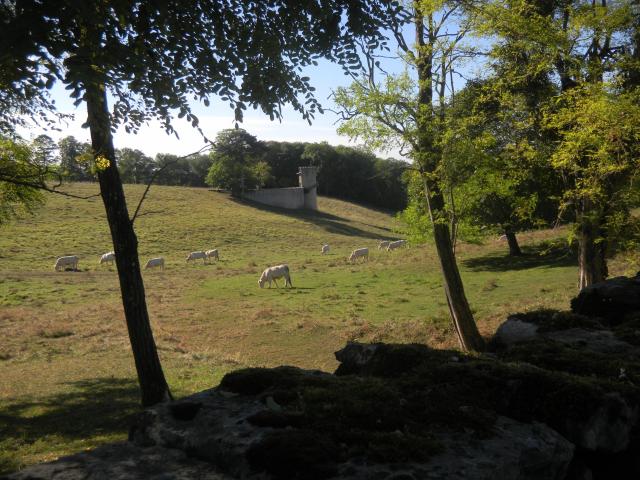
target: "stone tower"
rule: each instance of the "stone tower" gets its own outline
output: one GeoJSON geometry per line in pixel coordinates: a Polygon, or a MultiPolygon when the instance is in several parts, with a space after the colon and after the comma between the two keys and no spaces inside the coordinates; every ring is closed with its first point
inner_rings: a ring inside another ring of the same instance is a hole
{"type": "Polygon", "coordinates": [[[317,172],[317,167],[310,166],[299,167],[298,175],[299,177],[299,186],[304,189],[304,208],[312,210],[317,210],[317,182],[316,178],[317,172]]]}

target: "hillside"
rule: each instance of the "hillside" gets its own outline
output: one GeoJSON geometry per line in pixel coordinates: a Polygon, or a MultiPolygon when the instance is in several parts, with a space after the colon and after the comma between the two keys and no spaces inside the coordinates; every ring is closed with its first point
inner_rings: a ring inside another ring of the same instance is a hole
{"type": "MultiPolygon", "coordinates": [[[[167,260],[166,271],[144,271],[150,315],[160,353],[172,390],[178,397],[216,384],[224,373],[240,367],[288,364],[332,371],[337,364],[332,354],[350,340],[428,343],[431,347],[456,347],[448,316],[435,254],[429,245],[389,253],[376,250],[379,239],[397,238],[395,219],[390,214],[327,198],[319,198],[320,213],[294,213],[238,202],[225,195],[203,189],[179,187],[153,187],[136,224],[141,260],[160,255],[167,260]],[[257,278],[264,267],[283,262],[290,264],[294,289],[258,289],[257,278]],[[189,251],[219,248],[221,261],[212,265],[184,264],[189,251]],[[345,261],[352,248],[368,246],[372,253],[370,263],[351,265],[345,261]],[[323,242],[331,245],[330,255],[319,254],[323,242]]],[[[125,436],[124,418],[135,410],[137,399],[135,376],[114,267],[98,266],[99,255],[112,249],[101,199],[79,200],[49,194],[46,205],[33,216],[3,228],[0,245],[0,404],[0,472],[125,436]],[[80,272],[54,273],[53,264],[57,255],[80,255],[80,272]]],[[[558,232],[537,232],[521,236],[529,255],[515,261],[505,257],[506,247],[495,239],[482,246],[463,245],[460,250],[461,267],[469,298],[482,333],[489,336],[508,313],[543,307],[563,307],[575,292],[576,270],[573,256],[557,249],[543,256],[536,244],[562,234],[558,232]]],[[[97,192],[96,184],[77,184],[66,187],[75,194],[86,195],[97,192]]],[[[126,186],[131,211],[142,194],[143,186],[126,186]]]]}

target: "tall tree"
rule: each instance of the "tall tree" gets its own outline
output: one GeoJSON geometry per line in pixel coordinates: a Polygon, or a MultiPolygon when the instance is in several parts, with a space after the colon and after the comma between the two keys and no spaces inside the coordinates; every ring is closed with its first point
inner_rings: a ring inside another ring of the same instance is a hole
{"type": "Polygon", "coordinates": [[[378,60],[370,56],[367,73],[346,89],[338,89],[334,97],[341,107],[345,121],[338,130],[345,134],[365,139],[370,145],[380,148],[398,145],[408,150],[421,183],[421,194],[425,212],[429,215],[442,274],[444,287],[451,317],[461,348],[465,350],[481,350],[484,345],[468,303],[454,253],[451,230],[449,225],[450,215],[446,207],[447,187],[442,176],[443,150],[448,89],[459,60],[473,54],[472,50],[463,44],[464,38],[470,27],[463,9],[465,1],[443,1],[416,0],[411,3],[409,18],[414,37],[413,41],[405,39],[401,19],[393,27],[401,56],[407,62],[407,73],[396,75],[385,75],[383,81],[376,83],[378,60]]]}
{"type": "Polygon", "coordinates": [[[503,89],[499,73],[485,79],[470,81],[455,97],[447,112],[449,125],[445,147],[444,173],[448,178],[447,184],[454,186],[452,198],[455,202],[457,218],[464,230],[477,234],[481,226],[483,234],[498,233],[506,235],[510,255],[522,254],[515,234],[521,229],[554,223],[558,214],[558,199],[561,194],[561,183],[547,160],[552,151],[555,136],[545,135],[542,126],[541,105],[555,92],[549,80],[538,78],[535,85],[529,84],[525,86],[511,83],[503,89]]]}
{"type": "Polygon", "coordinates": [[[85,105],[101,193],[113,241],[124,309],[144,405],[151,405],[171,397],[160,363],[150,326],[137,250],[137,239],[134,229],[135,215],[130,217],[117,167],[112,132],[119,126],[134,132],[151,117],[157,117],[168,132],[174,132],[171,122],[176,113],[198,127],[198,118],[192,113],[189,99],[196,98],[209,105],[211,95],[218,95],[232,107],[236,119],[240,121],[247,106],[259,107],[272,118],[280,118],[282,103],[289,103],[309,122],[320,108],[313,96],[309,78],[301,75],[301,68],[313,64],[319,56],[340,62],[347,70],[361,65],[356,46],[360,41],[374,49],[382,43],[381,28],[397,13],[395,2],[380,0],[328,0],[320,4],[312,0],[269,0],[261,2],[246,0],[185,0],[85,2],[70,0],[56,2],[24,1],[0,5],[0,41],[6,53],[0,56],[0,88],[11,92],[62,81],[77,105],[85,105]],[[112,110],[108,104],[109,94],[114,102],[112,110]]]}
{"type": "Polygon", "coordinates": [[[67,136],[58,141],[58,145],[60,164],[60,172],[62,176],[71,181],[87,181],[92,179],[90,160],[91,152],[91,147],[88,143],[80,142],[73,136],[67,136]]]}
{"type": "Polygon", "coordinates": [[[542,72],[552,72],[558,83],[558,93],[551,98],[544,110],[546,127],[557,135],[558,151],[549,157],[554,168],[564,181],[563,210],[571,209],[576,220],[574,229],[579,248],[579,288],[604,280],[608,273],[606,257],[609,245],[621,215],[628,217],[630,180],[637,170],[633,149],[640,129],[637,123],[615,121],[614,118],[635,118],[635,113],[631,107],[638,104],[637,91],[633,87],[637,72],[637,13],[633,11],[631,2],[623,0],[571,0],[544,2],[528,0],[491,0],[481,13],[485,30],[496,39],[492,54],[504,67],[503,78],[510,81],[534,78],[542,72]],[[592,119],[584,116],[587,111],[592,119]]]}
{"type": "Polygon", "coordinates": [[[239,197],[244,191],[264,186],[270,172],[264,170],[266,163],[259,160],[261,146],[256,137],[250,134],[245,129],[226,129],[219,132],[215,140],[215,145],[211,153],[212,163],[206,178],[206,183],[214,187],[224,188],[230,190],[233,196],[239,197]]]}
{"type": "Polygon", "coordinates": [[[57,153],[58,147],[52,138],[47,135],[38,135],[32,142],[32,149],[34,157],[33,158],[34,162],[44,167],[49,166],[55,163],[59,160],[57,153]]]}
{"type": "Polygon", "coordinates": [[[140,150],[128,148],[124,148],[116,151],[116,157],[119,168],[121,178],[124,183],[145,184],[150,181],[155,165],[153,159],[147,156],[140,150]]]}

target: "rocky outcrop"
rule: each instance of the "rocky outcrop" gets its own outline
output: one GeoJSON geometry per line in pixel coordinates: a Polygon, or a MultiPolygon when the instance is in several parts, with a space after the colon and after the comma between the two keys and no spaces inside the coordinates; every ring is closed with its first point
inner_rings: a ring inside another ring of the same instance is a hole
{"type": "Polygon", "coordinates": [[[585,287],[571,302],[571,310],[576,313],[592,317],[600,317],[606,319],[608,324],[613,326],[625,321],[628,315],[640,313],[640,271],[636,276],[631,278],[622,276],[614,278],[585,287]]]}
{"type": "Polygon", "coordinates": [[[0,477],[4,480],[143,480],[232,480],[232,478],[221,473],[209,463],[202,462],[189,457],[184,451],[154,447],[143,448],[129,442],[125,442],[100,447],[92,451],[80,453],[51,462],[33,466],[11,475],[0,477]]]}
{"type": "Polygon", "coordinates": [[[498,329],[491,343],[491,348],[495,356],[504,362],[524,362],[546,370],[570,375],[577,382],[598,382],[607,393],[599,398],[588,420],[568,423],[563,434],[577,446],[572,475],[576,478],[640,478],[640,427],[639,423],[640,405],[640,277],[618,277],[584,288],[572,302],[572,313],[544,310],[512,315],[498,329]]]}
{"type": "Polygon", "coordinates": [[[476,420],[471,422],[426,421],[421,412],[415,410],[414,399],[404,398],[404,393],[374,378],[352,377],[337,378],[330,375],[284,367],[272,370],[255,369],[236,372],[225,377],[220,388],[201,393],[181,402],[160,406],[148,411],[132,437],[136,443],[185,450],[195,457],[214,463],[236,478],[252,478],[264,471],[275,478],[408,479],[514,479],[563,478],[573,455],[573,445],[552,429],[538,422],[526,423],[485,412],[470,406],[459,406],[451,415],[476,420]]]}

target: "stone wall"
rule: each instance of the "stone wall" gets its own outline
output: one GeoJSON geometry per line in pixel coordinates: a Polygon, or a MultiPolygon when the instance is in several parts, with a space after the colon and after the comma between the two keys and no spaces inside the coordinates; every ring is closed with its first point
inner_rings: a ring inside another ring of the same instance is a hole
{"type": "Polygon", "coordinates": [[[289,188],[281,188],[265,189],[246,192],[244,194],[244,198],[260,203],[282,208],[293,209],[301,209],[305,207],[305,200],[304,189],[300,187],[293,187],[289,188]]]}

